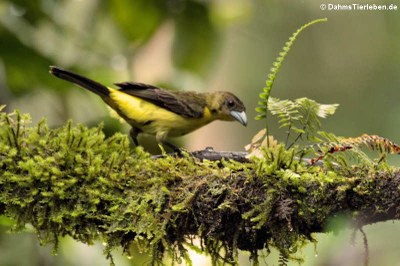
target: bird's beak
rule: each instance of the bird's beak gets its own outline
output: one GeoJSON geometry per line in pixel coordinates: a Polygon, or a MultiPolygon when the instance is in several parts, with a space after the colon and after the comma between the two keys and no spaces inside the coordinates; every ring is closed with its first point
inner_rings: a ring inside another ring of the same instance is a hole
{"type": "Polygon", "coordinates": [[[240,112],[236,111],[231,111],[230,114],[235,120],[239,121],[242,125],[246,126],[247,124],[247,117],[245,112],[244,111],[240,112]]]}

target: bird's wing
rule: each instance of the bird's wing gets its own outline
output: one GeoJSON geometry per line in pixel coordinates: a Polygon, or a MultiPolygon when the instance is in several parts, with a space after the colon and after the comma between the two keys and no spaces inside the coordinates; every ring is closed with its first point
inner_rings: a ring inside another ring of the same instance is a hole
{"type": "Polygon", "coordinates": [[[182,92],[176,92],[170,91],[156,87],[151,85],[140,83],[126,82],[121,83],[116,83],[117,86],[120,87],[120,91],[133,96],[137,97],[182,116],[188,118],[200,118],[203,116],[204,108],[206,105],[205,99],[195,94],[190,97],[186,97],[188,93],[182,92]]]}

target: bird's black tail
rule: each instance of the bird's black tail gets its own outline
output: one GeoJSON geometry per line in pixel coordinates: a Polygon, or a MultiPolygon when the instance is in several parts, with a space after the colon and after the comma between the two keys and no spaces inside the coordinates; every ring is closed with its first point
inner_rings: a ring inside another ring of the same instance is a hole
{"type": "Polygon", "coordinates": [[[59,78],[76,84],[84,88],[89,90],[94,93],[102,97],[104,97],[108,96],[110,92],[108,88],[105,86],[97,82],[85,77],[63,69],[55,66],[50,66],[50,73],[55,76],[59,78]]]}

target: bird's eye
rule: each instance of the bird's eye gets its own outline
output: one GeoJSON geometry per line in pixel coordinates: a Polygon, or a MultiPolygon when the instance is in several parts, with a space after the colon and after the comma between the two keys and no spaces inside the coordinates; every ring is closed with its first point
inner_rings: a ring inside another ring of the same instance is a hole
{"type": "Polygon", "coordinates": [[[234,107],[235,106],[235,102],[232,100],[228,100],[227,102],[227,106],[230,108],[234,107]]]}

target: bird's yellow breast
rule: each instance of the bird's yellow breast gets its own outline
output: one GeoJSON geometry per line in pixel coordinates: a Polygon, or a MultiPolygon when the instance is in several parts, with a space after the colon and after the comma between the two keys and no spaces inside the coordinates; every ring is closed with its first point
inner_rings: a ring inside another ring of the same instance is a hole
{"type": "Polygon", "coordinates": [[[214,119],[209,109],[205,107],[203,116],[200,118],[187,118],[163,108],[137,97],[125,93],[115,89],[110,88],[110,98],[113,103],[109,105],[125,120],[132,126],[139,129],[145,133],[155,135],[163,132],[169,136],[175,137],[184,135],[201,127],[213,121],[214,119]]]}

